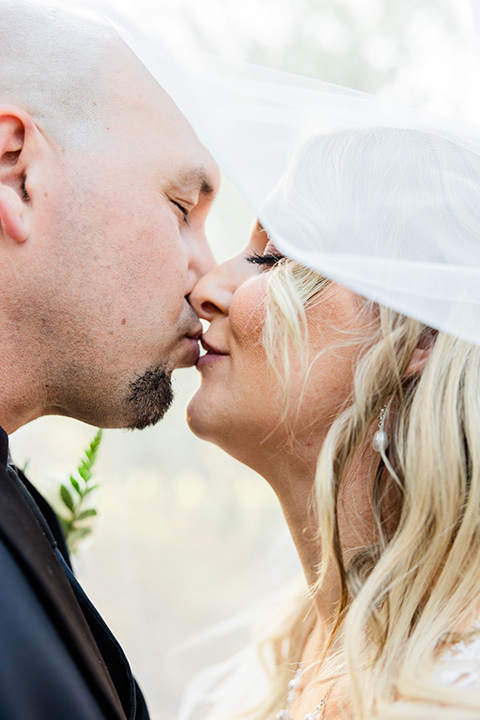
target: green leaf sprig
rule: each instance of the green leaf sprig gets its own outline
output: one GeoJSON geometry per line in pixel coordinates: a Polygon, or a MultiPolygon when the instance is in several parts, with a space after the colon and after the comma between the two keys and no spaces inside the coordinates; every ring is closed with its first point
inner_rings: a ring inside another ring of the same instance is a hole
{"type": "Polygon", "coordinates": [[[63,513],[59,514],[59,519],[65,535],[69,551],[75,553],[81,540],[92,532],[92,519],[98,514],[96,508],[86,507],[86,500],[92,491],[98,488],[98,484],[92,484],[93,470],[97,457],[103,434],[103,429],[99,429],[87,449],[74,475],[69,476],[70,488],[65,484],[60,484],[59,495],[64,509],[63,513]]]}

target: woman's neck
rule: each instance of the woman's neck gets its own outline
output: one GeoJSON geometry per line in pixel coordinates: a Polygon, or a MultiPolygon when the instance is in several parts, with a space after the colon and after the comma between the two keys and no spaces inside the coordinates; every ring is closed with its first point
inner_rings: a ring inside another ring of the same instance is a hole
{"type": "MultiPolygon", "coordinates": [[[[294,455],[289,455],[281,466],[278,462],[267,479],[271,485],[279,500],[302,565],[307,582],[310,587],[314,586],[318,578],[318,569],[321,552],[321,542],[318,531],[318,513],[315,495],[315,481],[316,463],[296,462],[294,455]]],[[[344,564],[347,565],[358,549],[369,545],[374,541],[375,533],[371,503],[371,491],[378,455],[368,444],[357,451],[340,491],[337,507],[340,543],[344,564]]],[[[333,557],[321,588],[316,594],[316,605],[320,625],[328,635],[335,620],[341,597],[341,585],[336,564],[333,557]]]]}

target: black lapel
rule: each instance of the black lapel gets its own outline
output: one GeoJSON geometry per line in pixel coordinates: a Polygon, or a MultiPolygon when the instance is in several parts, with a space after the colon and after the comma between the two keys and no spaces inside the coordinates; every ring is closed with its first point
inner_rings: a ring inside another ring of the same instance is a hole
{"type": "Polygon", "coordinates": [[[45,534],[15,481],[0,463],[0,535],[19,562],[41,601],[84,675],[108,719],[125,720],[125,716],[113,683],[69,582],[56,557],[50,541],[45,534]]]}
{"type": "Polygon", "coordinates": [[[53,535],[54,542],[56,541],[58,548],[69,568],[72,569],[70,558],[64,534],[57,516],[55,512],[35,487],[30,482],[21,470],[12,465],[12,467],[23,485],[33,499],[45,520],[49,529],[53,535]]]}

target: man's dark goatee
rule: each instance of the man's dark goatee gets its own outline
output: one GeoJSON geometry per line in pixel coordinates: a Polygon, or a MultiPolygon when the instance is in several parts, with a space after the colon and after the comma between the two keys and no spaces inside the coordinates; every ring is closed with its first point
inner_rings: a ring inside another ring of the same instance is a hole
{"type": "Polygon", "coordinates": [[[134,412],[133,419],[129,426],[130,429],[142,429],[155,424],[162,418],[172,404],[174,396],[170,377],[163,368],[155,368],[147,371],[135,380],[131,382],[130,387],[129,403],[134,412]]]}

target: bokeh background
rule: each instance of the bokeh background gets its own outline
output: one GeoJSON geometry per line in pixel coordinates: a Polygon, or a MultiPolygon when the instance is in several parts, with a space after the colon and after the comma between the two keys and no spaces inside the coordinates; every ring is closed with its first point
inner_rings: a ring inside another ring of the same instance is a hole
{"type": "MultiPolygon", "coordinates": [[[[106,430],[95,474],[100,487],[93,501],[99,512],[92,535],[81,545],[76,561],[76,570],[85,588],[122,643],[143,688],[154,718],[164,720],[175,717],[183,689],[198,670],[227,656],[248,638],[246,628],[228,619],[237,618],[260,597],[283,586],[299,572],[274,496],[261,478],[189,433],[184,418],[184,407],[198,384],[198,373],[193,369],[176,372],[177,404],[157,427],[140,432],[106,430]]],[[[174,2],[152,1],[152,5],[177,47],[189,46],[317,78],[480,122],[475,7],[461,0],[240,0],[178,0],[174,2]]],[[[55,500],[59,481],[69,477],[96,430],[66,418],[43,418],[17,431],[10,440],[13,457],[21,467],[28,461],[28,476],[47,496],[55,500]]],[[[226,178],[207,228],[219,262],[243,246],[253,219],[252,214],[226,178]]]]}

